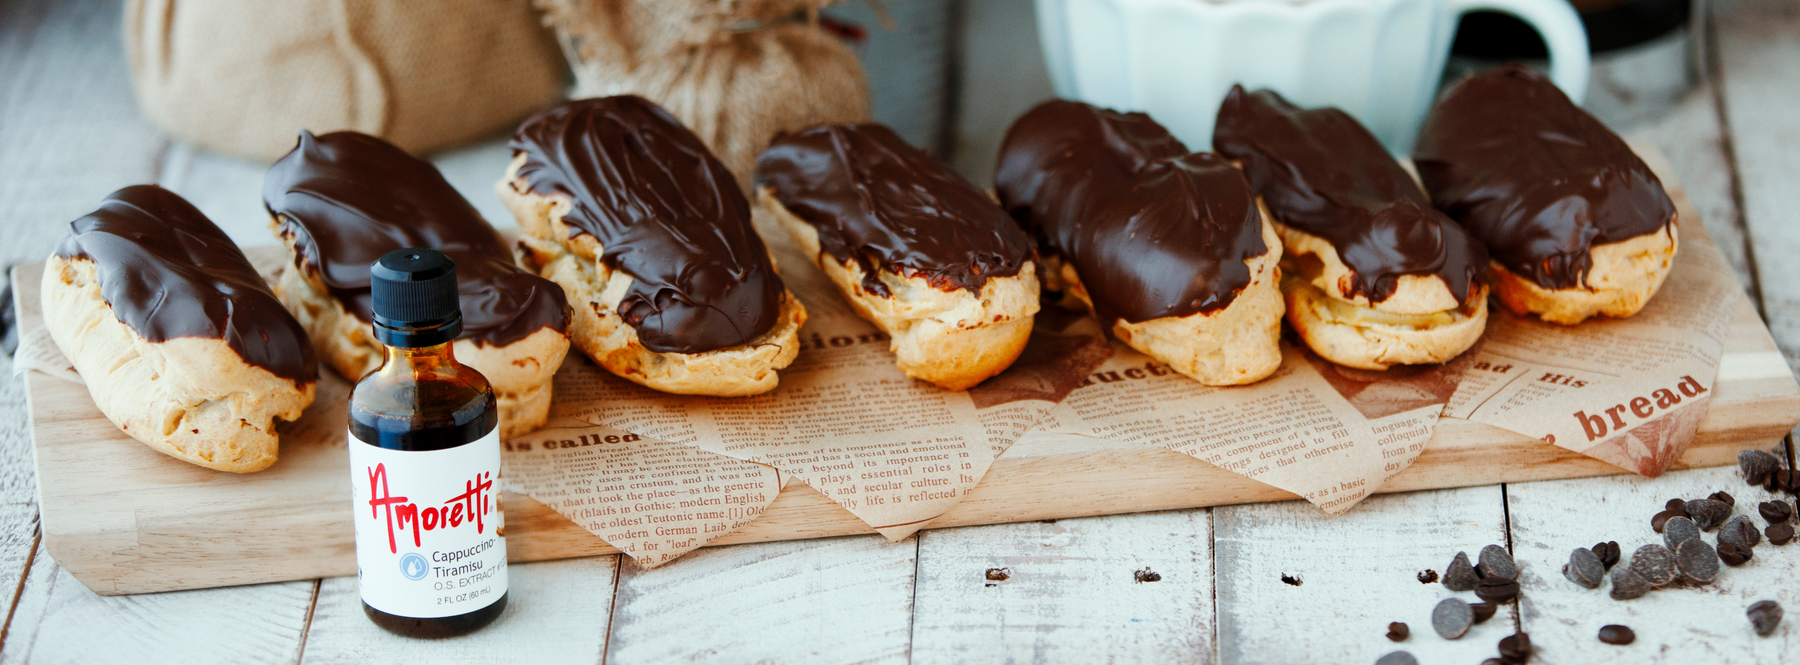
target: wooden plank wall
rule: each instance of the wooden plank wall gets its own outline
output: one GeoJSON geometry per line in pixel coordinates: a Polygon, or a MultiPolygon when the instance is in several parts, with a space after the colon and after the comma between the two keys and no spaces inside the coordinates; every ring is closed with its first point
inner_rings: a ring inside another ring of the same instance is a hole
{"type": "MultiPolygon", "coordinates": [[[[1086,662],[1102,650],[1118,662],[1266,663],[1367,662],[1396,647],[1411,650],[1425,662],[1481,660],[1515,628],[1533,633],[1541,662],[1773,662],[1800,645],[1800,628],[1761,640],[1750,633],[1741,608],[1769,596],[1800,610],[1793,578],[1800,550],[1769,547],[1707,591],[1665,591],[1624,605],[1558,579],[1570,548],[1615,539],[1630,548],[1656,539],[1646,520],[1667,498],[1728,489],[1746,506],[1761,498],[1726,469],[1679,472],[1653,482],[1633,477],[1543,482],[1375,497],[1344,517],[1330,519],[1303,505],[1283,503],[930,531],[896,544],[871,536],[702,550],[668,567],[648,572],[614,556],[513,566],[514,601],[496,625],[467,639],[421,644],[383,634],[360,616],[354,581],[346,578],[128,597],[97,597],[56,566],[36,543],[34,479],[20,381],[0,381],[0,588],[6,596],[0,663],[206,662],[351,663],[368,661],[589,663],[694,662],[1086,662]],[[1426,568],[1441,573],[1457,549],[1473,553],[1489,542],[1510,546],[1525,570],[1525,602],[1452,643],[1430,633],[1429,610],[1448,591],[1415,579],[1426,568]],[[1601,623],[1624,623],[1638,630],[1639,643],[1621,649],[1594,640],[1601,623]],[[1415,636],[1397,646],[1382,636],[1394,620],[1409,622],[1415,636]]],[[[112,188],[157,181],[190,197],[242,243],[269,243],[257,192],[262,168],[167,143],[137,114],[118,42],[119,0],[18,0],[0,5],[0,264],[39,259],[48,253],[64,227],[112,188]]],[[[1790,0],[1723,0],[1713,5],[1703,84],[1671,114],[1634,132],[1662,146],[1719,243],[1766,314],[1791,363],[1800,366],[1800,263],[1800,214],[1792,189],[1800,170],[1800,9],[1790,0]]],[[[1050,91],[1036,50],[1030,0],[982,0],[961,6],[961,95],[948,141],[952,162],[977,182],[986,182],[1004,124],[1050,91]]],[[[489,189],[505,147],[491,143],[436,157],[452,181],[498,224],[511,224],[489,189]]]]}

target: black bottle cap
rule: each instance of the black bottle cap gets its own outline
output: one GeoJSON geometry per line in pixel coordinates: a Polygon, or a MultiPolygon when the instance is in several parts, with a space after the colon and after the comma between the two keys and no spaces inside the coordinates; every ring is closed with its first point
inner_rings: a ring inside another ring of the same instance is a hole
{"type": "Polygon", "coordinates": [[[453,341],[462,331],[455,263],[439,251],[426,248],[406,248],[387,253],[371,266],[371,306],[376,341],[394,347],[421,348],[453,341]]]}

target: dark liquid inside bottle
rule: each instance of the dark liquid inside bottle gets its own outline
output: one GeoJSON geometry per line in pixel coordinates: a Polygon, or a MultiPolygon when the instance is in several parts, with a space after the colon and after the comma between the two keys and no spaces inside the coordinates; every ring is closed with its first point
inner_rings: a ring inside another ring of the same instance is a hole
{"type": "MultiPolygon", "coordinates": [[[[351,433],[362,441],[386,449],[406,451],[433,451],[459,447],[482,439],[498,426],[498,404],[484,376],[455,362],[447,344],[419,349],[390,348],[386,365],[359,381],[350,400],[351,433]]],[[[405,636],[423,638],[444,638],[467,634],[488,625],[500,615],[508,603],[505,592],[484,608],[453,616],[430,618],[405,617],[384,612],[363,602],[364,611],[371,621],[388,631],[405,636]]]]}

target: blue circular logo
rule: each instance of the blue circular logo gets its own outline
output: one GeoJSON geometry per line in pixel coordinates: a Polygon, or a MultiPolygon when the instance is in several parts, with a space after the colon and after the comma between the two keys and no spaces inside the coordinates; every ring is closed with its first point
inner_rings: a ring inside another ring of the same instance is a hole
{"type": "Polygon", "coordinates": [[[417,581],[423,579],[427,574],[429,567],[424,557],[416,553],[409,553],[402,556],[399,560],[399,565],[403,576],[410,580],[417,581]]]}

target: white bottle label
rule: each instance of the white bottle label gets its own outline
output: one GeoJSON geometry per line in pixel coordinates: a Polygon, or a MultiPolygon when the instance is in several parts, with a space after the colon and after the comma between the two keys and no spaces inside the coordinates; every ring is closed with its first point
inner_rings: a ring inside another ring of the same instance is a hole
{"type": "Polygon", "coordinates": [[[455,448],[431,451],[401,451],[385,449],[360,441],[353,432],[348,436],[358,571],[362,600],[378,610],[402,617],[433,618],[459,615],[487,607],[508,590],[506,551],[500,502],[500,448],[498,428],[481,439],[455,448]]]}

